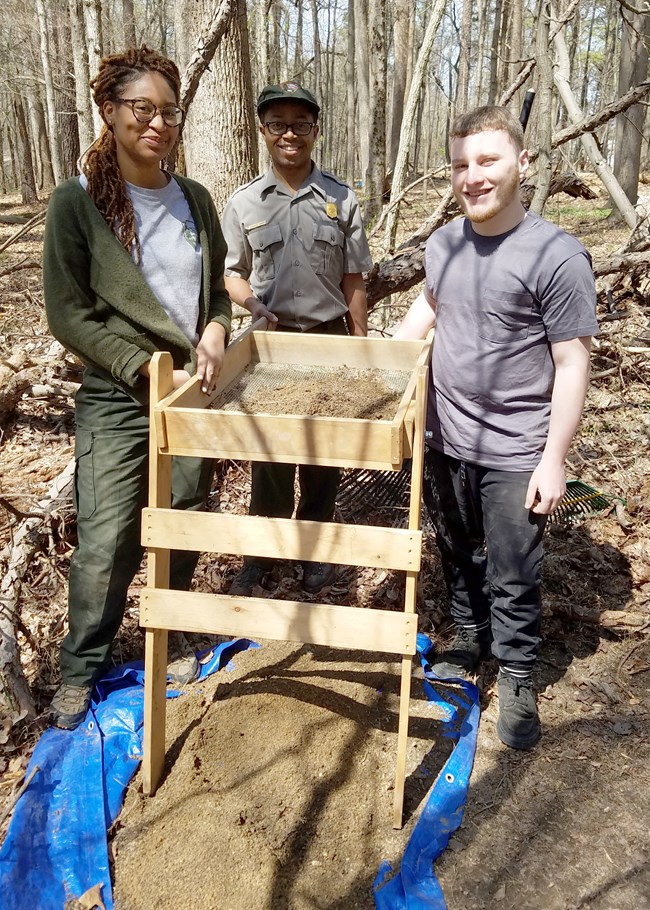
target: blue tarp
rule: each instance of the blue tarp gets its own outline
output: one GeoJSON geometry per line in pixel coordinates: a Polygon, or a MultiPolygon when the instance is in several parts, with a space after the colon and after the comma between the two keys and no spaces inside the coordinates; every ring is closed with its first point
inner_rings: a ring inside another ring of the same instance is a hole
{"type": "Polygon", "coordinates": [[[434,872],[433,864],[445,849],[451,836],[461,823],[476,746],[480,713],[478,689],[473,683],[459,679],[453,680],[454,689],[446,691],[444,699],[433,684],[441,682],[430,669],[428,657],[433,647],[427,636],[418,634],[418,650],[426,679],[424,687],[427,698],[441,709],[444,715],[442,735],[452,738],[455,743],[454,749],[437,778],[405,849],[399,870],[394,874],[389,862],[382,863],[373,886],[376,910],[447,910],[443,894],[434,872]]]}
{"type": "MultiPolygon", "coordinates": [[[[106,832],[120,811],[126,788],[141,761],[144,705],[143,667],[140,661],[114,669],[97,683],[86,719],[75,731],[48,729],[38,741],[26,773],[27,779],[36,765],[39,769],[18,802],[0,856],[0,908],[15,910],[63,910],[66,901],[100,884],[105,910],[113,910],[106,832]]],[[[399,870],[393,875],[389,863],[382,863],[373,888],[377,910],[445,910],[445,902],[432,866],[461,822],[476,744],[479,718],[478,690],[473,684],[457,679],[457,690],[443,698],[429,681],[424,681],[426,696],[444,712],[443,735],[451,737],[456,745],[434,785],[406,847],[399,870]]],[[[243,638],[221,644],[201,667],[200,681],[225,666],[233,655],[257,644],[243,638]]],[[[439,683],[426,661],[432,645],[426,636],[418,635],[418,648],[427,680],[439,683]]],[[[168,690],[168,698],[179,694],[168,690]]]]}
{"type": "MultiPolygon", "coordinates": [[[[105,910],[113,909],[106,831],[119,813],[126,788],[141,761],[144,711],[144,675],[142,661],[115,668],[97,683],[85,721],[74,732],[49,728],[39,739],[26,772],[26,780],[37,766],[37,771],[17,805],[0,856],[0,908],[15,910],[61,910],[71,897],[78,897],[99,883],[105,910]]],[[[226,665],[233,655],[256,644],[246,639],[236,639],[218,646],[201,666],[200,681],[226,665]]],[[[168,691],[168,698],[177,695],[176,691],[168,691]]]]}

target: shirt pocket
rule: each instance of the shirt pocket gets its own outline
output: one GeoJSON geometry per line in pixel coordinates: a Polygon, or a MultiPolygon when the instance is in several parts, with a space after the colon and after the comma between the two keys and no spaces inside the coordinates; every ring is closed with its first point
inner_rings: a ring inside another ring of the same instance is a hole
{"type": "Polygon", "coordinates": [[[327,274],[332,273],[338,284],[343,273],[343,251],[345,236],[337,224],[333,223],[318,223],[314,225],[313,243],[311,253],[311,262],[316,274],[327,274]]]}
{"type": "Polygon", "coordinates": [[[281,248],[283,239],[280,225],[274,225],[258,228],[248,234],[248,238],[253,255],[253,274],[258,281],[271,281],[275,276],[275,270],[274,253],[281,248]]]}
{"type": "Polygon", "coordinates": [[[480,307],[477,314],[478,334],[484,340],[498,345],[523,341],[527,338],[535,319],[535,301],[531,294],[525,291],[519,292],[502,291],[486,287],[483,293],[480,307]]]}

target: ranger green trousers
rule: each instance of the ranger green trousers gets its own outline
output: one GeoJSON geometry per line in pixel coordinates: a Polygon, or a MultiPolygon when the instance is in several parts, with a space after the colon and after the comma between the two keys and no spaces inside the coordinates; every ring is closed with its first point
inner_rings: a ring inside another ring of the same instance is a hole
{"type": "MultiPolygon", "coordinates": [[[[140,540],[142,508],[148,503],[148,409],[88,368],[76,397],[75,478],[74,501],[77,512],[78,544],[71,560],[69,580],[69,632],[62,642],[60,658],[61,674],[64,683],[80,686],[94,682],[110,664],[112,643],[122,622],[128,589],[141,563],[143,550],[140,540]]],[[[172,508],[202,510],[207,499],[213,474],[214,461],[195,458],[177,458],[173,461],[172,484],[172,508]]],[[[171,551],[171,588],[188,589],[199,555],[195,552],[171,551]]]]}

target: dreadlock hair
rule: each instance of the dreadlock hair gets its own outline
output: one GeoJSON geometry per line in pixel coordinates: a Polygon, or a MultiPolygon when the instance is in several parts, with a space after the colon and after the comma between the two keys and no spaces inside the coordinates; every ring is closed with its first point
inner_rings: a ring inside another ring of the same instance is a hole
{"type": "MultiPolygon", "coordinates": [[[[82,167],[88,182],[87,191],[108,225],[130,255],[134,245],[136,262],[140,261],[140,248],[135,225],[135,215],[125,182],[118,165],[116,140],[111,128],[104,122],[99,136],[86,155],[82,167]]],[[[180,75],[176,63],[144,45],[138,48],[128,48],[125,52],[104,57],[100,62],[98,74],[90,83],[94,101],[104,119],[103,107],[106,101],[115,101],[120,95],[123,87],[149,72],[156,72],[165,78],[174,92],[178,103],[180,99],[180,75]]]]}

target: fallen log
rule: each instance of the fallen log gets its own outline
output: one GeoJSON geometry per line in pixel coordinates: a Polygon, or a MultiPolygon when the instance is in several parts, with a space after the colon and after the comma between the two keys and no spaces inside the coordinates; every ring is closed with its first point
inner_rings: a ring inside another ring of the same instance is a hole
{"type": "Polygon", "coordinates": [[[11,543],[2,554],[3,562],[6,555],[6,569],[0,584],[0,711],[12,726],[24,719],[35,717],[35,706],[21,665],[16,634],[18,623],[18,610],[22,583],[34,555],[41,546],[44,529],[54,511],[71,498],[75,462],[72,458],[50,486],[45,498],[39,501],[34,511],[40,511],[41,515],[26,518],[16,530],[11,543]]]}
{"type": "MultiPolygon", "coordinates": [[[[450,189],[433,213],[407,241],[401,245],[393,256],[374,264],[365,279],[369,309],[390,294],[404,292],[424,279],[424,251],[427,239],[436,229],[450,220],[459,210],[450,189]]],[[[572,173],[555,176],[551,183],[549,197],[562,191],[572,196],[593,199],[596,195],[581,178],[572,173]]],[[[523,203],[527,206],[534,192],[534,186],[530,184],[522,184],[523,203]]]]}

